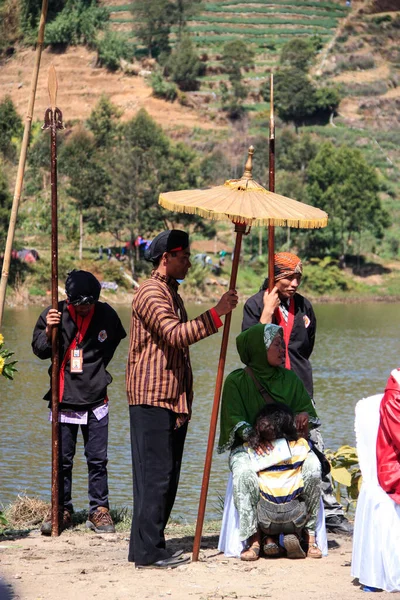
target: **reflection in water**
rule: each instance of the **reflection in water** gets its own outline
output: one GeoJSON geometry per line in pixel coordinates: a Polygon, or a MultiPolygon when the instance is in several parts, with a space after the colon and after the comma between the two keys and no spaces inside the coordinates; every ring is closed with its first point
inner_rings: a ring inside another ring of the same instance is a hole
{"type": "MultiPolygon", "coordinates": [[[[323,423],[322,431],[327,447],[334,448],[345,443],[354,444],[353,422],[354,406],[359,398],[383,391],[390,370],[396,366],[400,348],[400,340],[398,335],[400,316],[396,304],[372,304],[353,305],[316,305],[318,324],[317,340],[312,359],[315,383],[316,406],[323,423]]],[[[2,419],[3,430],[0,440],[1,481],[0,502],[5,505],[14,500],[18,493],[23,491],[49,500],[51,470],[50,426],[47,420],[46,402],[41,399],[48,388],[47,361],[41,361],[34,356],[30,349],[31,334],[40,309],[33,307],[27,309],[6,309],[3,330],[6,342],[17,354],[19,371],[14,382],[0,379],[2,419]]],[[[195,345],[190,349],[194,371],[195,402],[185,450],[181,481],[172,517],[192,521],[196,518],[221,338],[220,333],[195,345]]],[[[110,366],[114,380],[109,389],[110,402],[109,475],[110,501],[113,506],[130,506],[132,500],[131,467],[128,412],[124,388],[124,376],[128,342],[123,340],[110,366]]],[[[227,476],[227,454],[220,456],[214,454],[206,518],[218,517],[218,495],[224,495],[227,476]]],[[[76,510],[87,507],[87,475],[82,442],[79,438],[73,478],[73,496],[76,510]]],[[[226,367],[226,373],[240,366],[233,338],[240,332],[241,306],[234,313],[226,367]]],[[[116,307],[125,327],[129,328],[130,308],[116,307]]],[[[203,309],[198,306],[191,306],[188,313],[194,317],[203,309]]]]}

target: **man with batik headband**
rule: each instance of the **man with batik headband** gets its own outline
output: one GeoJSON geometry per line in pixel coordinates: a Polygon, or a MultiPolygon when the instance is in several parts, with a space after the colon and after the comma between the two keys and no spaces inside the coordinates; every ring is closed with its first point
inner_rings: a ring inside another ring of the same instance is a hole
{"type": "MultiPolygon", "coordinates": [[[[52,355],[51,335],[53,327],[59,327],[60,368],[59,374],[60,470],[59,498],[61,530],[72,526],[72,472],[78,431],[81,426],[88,469],[89,514],[86,526],[98,533],[114,533],[115,529],[109,510],[107,466],[108,420],[108,399],[107,388],[113,379],[106,369],[118,345],[126,333],[115,310],[106,303],[99,302],[101,284],[92,273],[74,269],[68,276],[65,285],[67,300],[58,303],[58,310],[48,307],[40,316],[34,329],[32,345],[33,351],[40,359],[49,359],[52,355]]],[[[41,534],[51,535],[51,521],[50,516],[42,523],[41,534]]],[[[43,398],[51,401],[51,389],[43,398]]]]}
{"type": "MultiPolygon", "coordinates": [[[[297,255],[287,252],[281,252],[274,255],[274,275],[275,285],[270,294],[268,290],[268,279],[265,280],[261,289],[258,293],[248,299],[245,305],[242,326],[243,331],[260,322],[264,324],[275,323],[283,327],[284,333],[284,339],[286,348],[285,367],[294,371],[302,381],[310,397],[314,397],[312,370],[310,359],[314,346],[316,331],[316,318],[311,302],[297,292],[302,277],[303,269],[302,262],[297,255]]],[[[322,487],[322,495],[324,503],[327,528],[330,532],[352,534],[352,528],[345,517],[342,506],[337,502],[333,494],[330,476],[326,476],[323,480],[322,487]]],[[[318,448],[323,452],[323,440],[318,430],[314,430],[313,434],[318,448]]]]}
{"type": "Polygon", "coordinates": [[[154,266],[150,279],[142,283],[133,300],[130,340],[126,380],[130,419],[133,477],[134,508],[128,560],[140,568],[174,568],[186,563],[189,559],[176,554],[172,556],[166,547],[164,533],[174,502],[178,486],[183,449],[193,400],[192,373],[189,352],[190,345],[217,332],[222,323],[220,317],[230,312],[238,304],[236,290],[230,290],[222,296],[217,305],[196,318],[189,320],[182,299],[178,293],[179,281],[184,279],[191,265],[190,258],[189,238],[186,232],[175,230],[161,232],[152,242],[145,256],[154,266]]]}
{"type": "Polygon", "coordinates": [[[286,347],[286,355],[285,366],[295,372],[302,381],[311,398],[313,398],[313,388],[312,369],[309,359],[314,347],[316,324],[316,319],[311,303],[297,292],[301,280],[303,268],[300,258],[294,254],[286,252],[276,253],[274,259],[274,270],[275,286],[270,295],[268,291],[268,280],[266,279],[260,291],[249,299],[244,306],[244,312],[242,330],[246,330],[251,326],[259,322],[266,324],[272,322],[283,327],[286,347]]]}

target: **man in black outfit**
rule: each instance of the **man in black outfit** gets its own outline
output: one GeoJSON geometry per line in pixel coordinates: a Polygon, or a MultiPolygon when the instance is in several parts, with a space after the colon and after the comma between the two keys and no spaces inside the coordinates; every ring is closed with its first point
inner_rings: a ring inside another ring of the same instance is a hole
{"type": "MultiPolygon", "coordinates": [[[[286,350],[285,367],[294,371],[302,381],[310,397],[314,397],[312,370],[310,359],[314,346],[316,331],[316,319],[311,302],[297,292],[302,276],[302,264],[299,258],[291,253],[281,252],[274,255],[274,272],[275,286],[272,291],[268,293],[268,280],[265,280],[261,290],[245,302],[242,326],[243,331],[258,323],[275,323],[283,327],[286,350]]],[[[331,477],[327,475],[322,478],[322,497],[324,502],[326,526],[328,531],[335,533],[352,534],[352,527],[344,515],[343,508],[337,501],[333,493],[331,477]]],[[[318,449],[323,452],[324,448],[323,440],[319,430],[312,430],[311,436],[318,449]]]]}
{"type": "MultiPolygon", "coordinates": [[[[53,327],[59,327],[60,370],[59,399],[60,403],[59,419],[60,425],[60,492],[59,501],[62,530],[71,526],[73,508],[71,496],[73,463],[79,426],[81,426],[88,469],[89,516],[85,525],[97,533],[111,533],[116,531],[109,512],[107,468],[108,420],[108,402],[107,387],[113,379],[106,369],[117,347],[126,334],[117,313],[107,303],[98,302],[102,285],[90,272],[73,270],[66,280],[67,301],[59,302],[58,310],[48,307],[40,316],[33,331],[32,350],[40,359],[48,359],[52,357],[51,332],[53,327]]],[[[51,520],[49,516],[41,526],[42,535],[51,535],[51,520]]],[[[51,389],[43,398],[51,401],[51,389]]]]}

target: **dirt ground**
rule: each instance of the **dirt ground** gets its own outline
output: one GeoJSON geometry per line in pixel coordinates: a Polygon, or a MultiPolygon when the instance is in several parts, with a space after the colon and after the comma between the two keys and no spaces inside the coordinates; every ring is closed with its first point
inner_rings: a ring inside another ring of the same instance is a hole
{"type": "MultiPolygon", "coordinates": [[[[173,570],[137,570],[127,559],[128,533],[98,535],[83,531],[64,532],[59,538],[45,538],[37,530],[10,541],[0,541],[0,572],[3,584],[13,591],[14,599],[33,600],[85,600],[95,598],[99,600],[157,599],[192,600],[242,600],[272,598],[276,600],[297,600],[324,599],[344,600],[363,597],[359,584],[350,576],[351,538],[333,536],[331,542],[337,547],[330,550],[328,557],[321,559],[289,560],[285,558],[270,560],[263,558],[253,563],[246,563],[236,559],[228,559],[217,551],[218,536],[214,535],[204,536],[199,562],[188,564],[173,570]]],[[[171,549],[183,548],[185,552],[191,553],[193,537],[174,536],[169,539],[168,544],[171,549]]],[[[374,600],[388,596],[384,593],[374,593],[374,600]]],[[[0,593],[1,600],[7,598],[0,593]]]]}

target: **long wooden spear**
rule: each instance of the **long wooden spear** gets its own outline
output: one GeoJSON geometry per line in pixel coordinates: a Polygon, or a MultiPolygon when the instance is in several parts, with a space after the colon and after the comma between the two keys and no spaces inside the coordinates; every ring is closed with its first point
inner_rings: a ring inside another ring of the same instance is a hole
{"type": "MultiPolygon", "coordinates": [[[[274,113],[273,74],[271,71],[270,80],[270,111],[269,134],[269,191],[275,192],[275,128],[274,113]]],[[[268,229],[268,284],[269,292],[271,292],[274,286],[274,226],[269,224],[268,229]]]]}
{"type": "MultiPolygon", "coordinates": [[[[46,110],[43,129],[50,129],[51,139],[51,220],[52,224],[51,243],[51,251],[52,269],[51,274],[52,308],[58,310],[58,244],[57,191],[57,129],[63,129],[62,114],[56,105],[57,89],[57,80],[54,65],[49,68],[48,84],[50,107],[46,110]]],[[[52,407],[52,536],[58,536],[60,532],[59,493],[59,425],[58,421],[59,405],[59,358],[58,327],[52,327],[52,367],[51,371],[52,407]]]]}
{"type": "Polygon", "coordinates": [[[28,110],[26,117],[23,138],[21,148],[13,201],[5,250],[0,285],[0,328],[2,324],[7,284],[11,260],[12,249],[16,226],[18,212],[24,176],[27,152],[33,115],[37,84],[40,64],[44,41],[44,35],[48,4],[48,0],[43,0],[42,5],[36,49],[35,61],[31,84],[31,90],[29,99],[28,110]]]}

